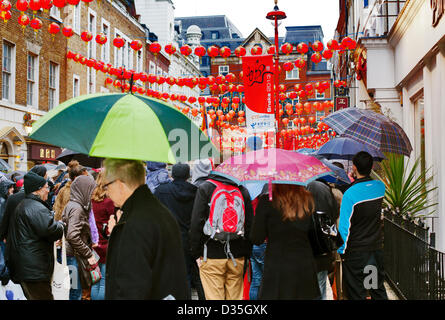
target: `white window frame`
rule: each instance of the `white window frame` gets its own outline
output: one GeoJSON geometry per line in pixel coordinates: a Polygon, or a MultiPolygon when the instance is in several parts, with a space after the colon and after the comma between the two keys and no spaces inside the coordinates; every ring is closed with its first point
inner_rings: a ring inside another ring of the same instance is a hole
{"type": "Polygon", "coordinates": [[[96,71],[92,68],[88,68],[87,71],[87,93],[90,94],[96,93],[96,71]],[[91,80],[91,87],[90,84],[90,78],[91,80]]]}
{"type": "Polygon", "coordinates": [[[326,112],[324,111],[316,111],[316,121],[319,122],[321,117],[325,116],[326,114],[326,112]]]}
{"type": "Polygon", "coordinates": [[[97,32],[97,15],[95,11],[90,8],[88,8],[88,17],[87,15],[88,23],[88,30],[93,36],[93,40],[88,42],[88,58],[91,59],[95,59],[96,57],[96,41],[94,40],[96,36],[97,32]],[[93,24],[90,23],[90,17],[93,16],[94,18],[93,24]]]}
{"type": "Polygon", "coordinates": [[[294,69],[290,71],[286,71],[286,80],[296,80],[300,79],[299,74],[299,70],[298,68],[294,68],[294,69]],[[297,73],[296,77],[295,74],[295,73],[297,73]]]}
{"type": "Polygon", "coordinates": [[[80,96],[80,76],[76,74],[73,74],[73,98],[76,97],[80,96]],[[77,91],[75,85],[76,81],[77,79],[77,91]]]}
{"type": "Polygon", "coordinates": [[[60,65],[54,62],[50,61],[49,62],[49,66],[48,87],[48,111],[51,110],[59,105],[59,101],[60,81],[60,65]],[[55,82],[53,88],[51,85],[51,65],[55,65],[55,82]],[[54,90],[54,96],[53,105],[51,108],[50,101],[50,94],[51,90],[54,90]]]}
{"type": "Polygon", "coordinates": [[[79,2],[79,4],[73,7],[73,23],[72,21],[73,26],[73,30],[76,34],[80,35],[81,31],[81,6],[82,2],[79,2]]]}
{"type": "Polygon", "coordinates": [[[110,58],[111,52],[110,52],[111,32],[111,27],[109,22],[103,18],[102,17],[101,26],[101,32],[106,35],[107,39],[107,41],[103,46],[102,44],[101,53],[101,59],[106,63],[110,63],[110,58]],[[104,26],[106,26],[108,30],[108,33],[106,34],[104,32],[104,26]]]}
{"type": "Polygon", "coordinates": [[[2,58],[1,62],[2,70],[2,101],[7,101],[11,103],[15,103],[15,90],[16,68],[16,46],[13,42],[3,39],[2,44],[2,58]],[[11,63],[10,70],[8,71],[4,71],[3,66],[4,52],[4,48],[5,44],[9,45],[11,48],[11,63]],[[4,97],[3,88],[3,73],[8,73],[10,77],[9,80],[8,97],[6,100],[4,97]]]}
{"type": "Polygon", "coordinates": [[[224,76],[228,74],[230,71],[230,67],[227,65],[221,65],[218,67],[218,71],[219,75],[224,75],[224,76]],[[222,71],[226,69],[228,71],[222,71]]]}
{"type": "Polygon", "coordinates": [[[114,47],[114,63],[115,67],[125,66],[126,69],[132,69],[133,67],[133,56],[128,54],[128,50],[132,50],[130,46],[130,44],[131,40],[118,29],[116,27],[114,30],[114,37],[115,37],[119,36],[125,40],[125,45],[120,49],[114,47]]]}
{"type": "Polygon", "coordinates": [[[325,92],[321,93],[320,94],[317,90],[316,92],[316,98],[317,100],[321,100],[326,99],[325,94],[325,92]]]}
{"type": "Polygon", "coordinates": [[[63,23],[63,21],[61,17],[61,12],[60,8],[57,7],[53,5],[50,10],[50,17],[61,23],[63,23]]]}
{"type": "Polygon", "coordinates": [[[36,54],[30,51],[28,51],[27,62],[27,92],[27,106],[30,107],[34,108],[38,108],[39,102],[39,93],[38,95],[39,89],[39,55],[36,54]],[[35,59],[34,62],[34,76],[33,74],[34,79],[30,79],[29,74],[29,57],[31,56],[35,59]],[[32,83],[33,86],[32,91],[32,100],[30,105],[29,101],[29,83],[32,83]]]}

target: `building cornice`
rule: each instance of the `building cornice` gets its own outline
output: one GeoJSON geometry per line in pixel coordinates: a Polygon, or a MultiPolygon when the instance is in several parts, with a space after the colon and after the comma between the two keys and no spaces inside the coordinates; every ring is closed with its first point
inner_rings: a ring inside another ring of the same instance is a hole
{"type": "Polygon", "coordinates": [[[425,0],[407,0],[404,7],[403,7],[396,20],[389,33],[388,34],[388,38],[391,44],[395,47],[400,40],[403,36],[409,27],[422,6],[425,2],[425,0]]]}

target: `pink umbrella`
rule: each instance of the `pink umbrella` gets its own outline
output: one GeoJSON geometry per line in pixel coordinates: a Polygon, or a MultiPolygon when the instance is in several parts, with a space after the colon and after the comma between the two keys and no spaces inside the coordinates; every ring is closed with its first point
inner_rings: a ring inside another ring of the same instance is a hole
{"type": "Polygon", "coordinates": [[[230,158],[217,167],[212,173],[225,177],[234,181],[240,185],[244,184],[248,182],[269,183],[269,194],[270,200],[272,195],[271,190],[271,184],[292,184],[305,186],[309,183],[324,176],[334,174],[331,170],[319,160],[315,157],[286,150],[271,148],[248,152],[248,153],[230,158]]]}

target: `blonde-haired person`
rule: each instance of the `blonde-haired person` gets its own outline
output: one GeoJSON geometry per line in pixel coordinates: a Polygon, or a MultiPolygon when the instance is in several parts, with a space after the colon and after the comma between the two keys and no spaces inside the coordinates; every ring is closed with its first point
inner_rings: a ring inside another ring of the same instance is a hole
{"type": "Polygon", "coordinates": [[[307,300],[320,298],[320,291],[318,283],[316,265],[308,235],[312,215],[314,208],[314,201],[311,193],[301,186],[274,184],[272,188],[273,201],[269,201],[269,195],[264,193],[260,196],[250,235],[251,241],[258,245],[263,243],[267,237],[268,243],[265,256],[263,278],[258,297],[262,300],[267,299],[271,300],[284,299],[294,300],[299,299],[307,300]]]}
{"type": "Polygon", "coordinates": [[[106,263],[106,256],[108,244],[108,236],[106,231],[107,223],[110,218],[115,212],[115,207],[112,200],[107,196],[104,188],[105,182],[105,175],[102,170],[98,175],[96,181],[96,187],[93,192],[91,200],[93,213],[96,225],[99,232],[99,238],[98,245],[94,248],[100,258],[99,261],[99,265],[102,276],[100,281],[92,286],[91,293],[91,300],[104,300],[105,296],[105,285],[106,263]]]}
{"type": "MultiPolygon", "coordinates": [[[[175,219],[168,209],[157,200],[145,183],[145,169],[142,161],[114,159],[106,159],[104,163],[105,169],[105,181],[104,188],[107,195],[120,210],[121,214],[117,214],[117,222],[112,228],[108,244],[107,259],[107,274],[105,288],[105,300],[139,300],[152,299],[159,300],[171,296],[178,300],[189,299],[185,261],[182,250],[180,230],[175,219]]],[[[114,218],[113,216],[108,223],[113,225],[114,218]]]]}

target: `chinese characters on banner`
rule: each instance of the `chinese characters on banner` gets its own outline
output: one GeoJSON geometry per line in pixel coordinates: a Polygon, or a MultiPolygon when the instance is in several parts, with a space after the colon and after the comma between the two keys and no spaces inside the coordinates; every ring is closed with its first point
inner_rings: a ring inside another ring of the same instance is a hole
{"type": "Polygon", "coordinates": [[[275,119],[274,110],[274,90],[273,55],[265,55],[263,56],[255,56],[243,57],[243,68],[245,92],[246,116],[246,120],[247,128],[254,131],[266,131],[274,128],[275,119]]]}

